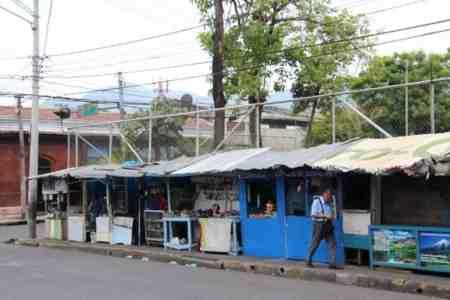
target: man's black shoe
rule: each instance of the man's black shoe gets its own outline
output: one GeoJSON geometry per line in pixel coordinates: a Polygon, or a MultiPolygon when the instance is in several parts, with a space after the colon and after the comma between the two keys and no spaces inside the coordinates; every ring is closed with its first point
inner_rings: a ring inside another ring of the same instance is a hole
{"type": "Polygon", "coordinates": [[[328,269],[329,268],[330,269],[339,270],[343,269],[343,268],[339,266],[339,267],[335,265],[329,265],[328,269]]]}
{"type": "Polygon", "coordinates": [[[310,268],[314,268],[314,266],[311,262],[307,262],[306,266],[310,268]]]}

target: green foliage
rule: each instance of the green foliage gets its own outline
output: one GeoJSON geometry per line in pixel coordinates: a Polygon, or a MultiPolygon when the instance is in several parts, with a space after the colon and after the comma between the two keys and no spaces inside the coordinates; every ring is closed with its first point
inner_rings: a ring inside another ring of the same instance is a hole
{"type": "MultiPolygon", "coordinates": [[[[365,136],[364,133],[367,127],[360,118],[353,112],[343,107],[338,107],[336,110],[336,141],[342,141],[365,136]]],[[[305,142],[305,146],[311,146],[323,144],[327,144],[332,142],[332,118],[330,112],[325,112],[315,119],[312,129],[311,134],[305,142]]]]}
{"type": "MultiPolygon", "coordinates": [[[[360,39],[356,37],[367,35],[369,31],[367,19],[361,16],[352,15],[346,10],[338,11],[330,7],[328,1],[313,1],[309,4],[305,3],[303,9],[310,10],[310,18],[318,22],[306,22],[299,26],[298,34],[292,43],[292,49],[287,54],[287,60],[295,69],[295,81],[292,87],[292,91],[295,97],[311,96],[336,90],[345,83],[344,79],[349,67],[357,61],[365,59],[370,54],[372,39],[360,39]]],[[[294,113],[303,111],[309,106],[307,102],[294,104],[294,113]]],[[[330,106],[330,101],[321,101],[318,106],[319,110],[328,110],[330,106]]]]}
{"type": "MultiPolygon", "coordinates": [[[[405,68],[407,61],[409,65],[409,82],[427,80],[432,76],[434,78],[450,76],[450,48],[446,53],[427,55],[420,51],[397,53],[390,56],[376,56],[369,60],[367,67],[357,76],[345,78],[342,82],[345,89],[358,89],[404,83],[405,79],[405,68]]],[[[405,88],[398,88],[388,90],[357,94],[345,99],[352,101],[361,111],[394,136],[405,135],[405,88]]],[[[430,133],[430,89],[429,85],[414,87],[409,87],[408,91],[409,99],[409,134],[430,133]]],[[[380,137],[380,133],[354,113],[341,105],[336,111],[336,133],[337,141],[342,141],[355,137],[380,137]]],[[[450,131],[450,90],[447,81],[435,84],[436,132],[450,131]]],[[[306,142],[309,145],[314,145],[331,142],[332,134],[330,109],[325,109],[313,124],[311,135],[306,142]]]]}
{"type": "MultiPolygon", "coordinates": [[[[164,147],[167,149],[173,147],[184,154],[191,154],[186,150],[191,148],[186,147],[186,142],[181,133],[186,119],[185,115],[180,117],[152,119],[152,146],[155,160],[160,160],[161,148],[164,147]]],[[[122,129],[123,133],[131,144],[136,147],[146,151],[149,139],[149,120],[128,121],[122,129]]],[[[177,104],[172,100],[164,98],[161,98],[152,100],[151,109],[152,116],[158,115],[169,114],[180,112],[177,104]]],[[[149,111],[142,111],[129,115],[130,119],[145,117],[149,116],[149,111]]],[[[127,147],[126,152],[126,158],[131,159],[135,159],[131,152],[127,147]]]]}
{"type": "MultiPolygon", "coordinates": [[[[371,59],[366,69],[350,80],[350,88],[355,89],[405,83],[405,65],[409,64],[409,82],[427,80],[431,78],[445,77],[450,76],[450,48],[443,54],[433,54],[427,55],[421,51],[397,53],[391,56],[377,56],[371,59]]],[[[389,90],[366,93],[354,95],[353,99],[366,114],[393,135],[405,135],[405,88],[398,88],[389,90]]],[[[409,100],[409,134],[430,133],[430,89],[429,85],[408,88],[409,100]]],[[[435,83],[436,132],[450,131],[450,96],[448,82],[435,83]]]]}

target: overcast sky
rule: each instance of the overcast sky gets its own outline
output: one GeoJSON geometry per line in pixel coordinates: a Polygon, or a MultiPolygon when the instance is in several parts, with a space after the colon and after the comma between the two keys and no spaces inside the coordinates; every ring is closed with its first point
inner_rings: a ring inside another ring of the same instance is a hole
{"type": "MultiPolygon", "coordinates": [[[[53,83],[96,88],[112,87],[118,84],[116,75],[78,79],[61,78],[72,75],[109,73],[150,68],[156,68],[180,64],[201,62],[209,59],[208,55],[202,51],[196,38],[199,29],[127,46],[81,54],[57,57],[51,55],[65,52],[95,47],[149,36],[199,25],[200,16],[189,0],[126,0],[79,0],[75,1],[53,0],[53,10],[48,37],[48,44],[46,53],[50,58],[45,61],[41,94],[60,95],[84,89],[59,86],[53,83]],[[106,67],[103,65],[119,62],[125,60],[135,60],[135,62],[106,67]]],[[[31,71],[29,59],[5,60],[4,58],[30,56],[32,43],[30,25],[0,10],[0,91],[15,91],[30,92],[31,84],[29,80],[22,81],[1,79],[8,75],[28,75],[31,71]]],[[[387,30],[450,18],[450,0],[428,0],[389,11],[370,15],[371,27],[373,31],[387,30]]],[[[427,52],[444,52],[450,45],[450,31],[439,35],[376,47],[379,54],[389,54],[396,51],[423,50],[427,52]]],[[[198,65],[182,68],[124,75],[127,84],[142,83],[208,73],[211,65],[198,65]]],[[[414,0],[335,0],[334,4],[339,7],[347,7],[355,13],[366,13],[411,2],[414,0]]],[[[211,86],[203,77],[195,79],[171,82],[169,88],[175,90],[182,90],[200,95],[207,95],[211,86]]],[[[379,38],[380,42],[388,40],[436,30],[450,28],[450,22],[422,29],[389,35],[379,38]]],[[[41,0],[41,46],[44,41],[50,0],[41,0]]],[[[0,0],[0,5],[29,17],[9,0],[0,0]]],[[[33,0],[22,0],[31,7],[33,0]]]]}

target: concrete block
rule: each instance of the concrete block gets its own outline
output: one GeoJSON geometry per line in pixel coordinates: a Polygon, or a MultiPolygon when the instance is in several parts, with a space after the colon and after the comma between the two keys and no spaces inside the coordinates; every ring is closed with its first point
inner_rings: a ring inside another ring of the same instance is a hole
{"type": "Polygon", "coordinates": [[[355,276],[351,273],[341,272],[337,272],[336,275],[336,282],[340,284],[347,285],[357,285],[357,277],[355,276]]]}

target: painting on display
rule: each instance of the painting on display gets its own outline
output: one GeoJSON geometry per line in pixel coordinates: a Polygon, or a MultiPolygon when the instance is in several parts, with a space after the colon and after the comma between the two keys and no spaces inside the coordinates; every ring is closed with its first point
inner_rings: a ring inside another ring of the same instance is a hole
{"type": "Polygon", "coordinates": [[[416,264],[417,254],[416,255],[417,245],[417,241],[415,233],[413,231],[405,230],[381,229],[374,229],[372,232],[373,256],[374,261],[383,263],[398,264],[416,264]]]}
{"type": "Polygon", "coordinates": [[[431,268],[444,268],[450,271],[450,233],[421,232],[419,236],[420,238],[420,261],[422,267],[431,268]]]}

